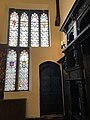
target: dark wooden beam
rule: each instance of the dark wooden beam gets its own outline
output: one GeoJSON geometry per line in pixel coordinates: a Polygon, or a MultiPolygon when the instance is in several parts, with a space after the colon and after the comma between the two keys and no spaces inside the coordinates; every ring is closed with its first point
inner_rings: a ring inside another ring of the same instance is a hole
{"type": "Polygon", "coordinates": [[[60,26],[60,13],[59,4],[59,0],[56,0],[56,15],[55,26],[60,26]]]}

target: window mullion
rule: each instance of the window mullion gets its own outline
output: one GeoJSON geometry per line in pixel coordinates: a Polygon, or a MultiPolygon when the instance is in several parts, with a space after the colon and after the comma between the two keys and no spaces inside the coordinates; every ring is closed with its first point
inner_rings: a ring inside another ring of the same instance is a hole
{"type": "Polygon", "coordinates": [[[18,89],[18,81],[19,77],[18,79],[19,74],[18,70],[19,72],[19,52],[20,52],[18,48],[17,47],[16,53],[17,51],[17,59],[16,72],[16,76],[15,87],[15,91],[19,90],[18,89]]]}
{"type": "Polygon", "coordinates": [[[20,35],[20,17],[21,15],[19,11],[18,10],[19,14],[18,12],[19,17],[18,28],[18,44],[16,49],[17,55],[17,60],[16,73],[16,77],[15,90],[17,91],[18,90],[18,86],[19,76],[18,78],[19,74],[19,51],[20,53],[19,47],[20,35]]]}

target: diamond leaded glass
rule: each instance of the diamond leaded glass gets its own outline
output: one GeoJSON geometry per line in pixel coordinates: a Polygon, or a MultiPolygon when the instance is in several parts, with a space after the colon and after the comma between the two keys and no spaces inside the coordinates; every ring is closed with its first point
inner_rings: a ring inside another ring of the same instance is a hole
{"type": "Polygon", "coordinates": [[[31,47],[38,47],[39,45],[39,18],[37,14],[35,13],[33,13],[31,17],[31,47]]]}
{"type": "Polygon", "coordinates": [[[25,50],[23,50],[20,55],[19,69],[19,79],[18,86],[18,90],[28,90],[28,52],[25,50]]]}
{"type": "Polygon", "coordinates": [[[26,13],[25,12],[21,15],[20,22],[20,47],[28,47],[28,17],[26,13]]]}
{"type": "Polygon", "coordinates": [[[10,16],[10,22],[9,35],[9,46],[15,46],[16,47],[18,43],[18,14],[16,12],[12,12],[10,16]]]}
{"type": "Polygon", "coordinates": [[[11,91],[15,90],[15,86],[16,76],[16,64],[17,56],[16,51],[12,50],[11,49],[8,53],[7,58],[6,71],[6,76],[5,87],[5,91],[11,91]]]}
{"type": "Polygon", "coordinates": [[[48,47],[49,45],[49,40],[48,31],[49,33],[48,28],[48,19],[47,14],[43,13],[42,15],[41,13],[40,22],[40,26],[41,30],[40,28],[41,35],[40,33],[41,43],[41,47],[48,47]]]}
{"type": "Polygon", "coordinates": [[[44,11],[40,10],[24,10],[14,9],[10,9],[9,20],[9,24],[8,48],[7,61],[6,66],[6,70],[5,87],[5,91],[23,90],[28,90],[28,86],[29,70],[29,62],[28,64],[29,58],[29,48],[28,50],[29,45],[32,47],[48,47],[49,45],[49,36],[48,17],[46,11],[44,12],[46,13],[41,13],[44,11]]]}

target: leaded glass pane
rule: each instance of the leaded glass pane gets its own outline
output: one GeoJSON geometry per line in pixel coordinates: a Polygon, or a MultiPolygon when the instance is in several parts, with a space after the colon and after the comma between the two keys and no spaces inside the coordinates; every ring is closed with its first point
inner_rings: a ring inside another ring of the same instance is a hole
{"type": "Polygon", "coordinates": [[[6,71],[5,85],[5,91],[11,91],[15,90],[15,86],[16,76],[16,64],[17,56],[16,51],[12,50],[11,49],[8,53],[7,58],[6,71]]]}
{"type": "Polygon", "coordinates": [[[40,33],[41,41],[41,47],[48,47],[49,45],[49,40],[48,31],[49,33],[48,28],[48,19],[47,14],[43,13],[40,18],[40,26],[41,30],[40,28],[41,35],[40,33]]]}
{"type": "Polygon", "coordinates": [[[39,18],[37,14],[35,12],[33,15],[32,13],[31,20],[31,47],[38,47],[39,45],[39,18]]]}
{"type": "Polygon", "coordinates": [[[20,59],[19,68],[19,79],[18,86],[18,90],[28,90],[28,52],[25,50],[23,50],[20,55],[20,59]]]}
{"type": "Polygon", "coordinates": [[[18,14],[16,12],[12,12],[14,13],[11,13],[10,18],[10,22],[9,35],[9,46],[13,46],[16,47],[18,43],[18,14]]]}
{"type": "Polygon", "coordinates": [[[28,47],[28,17],[26,13],[25,12],[21,15],[20,22],[20,47],[28,47]]]}

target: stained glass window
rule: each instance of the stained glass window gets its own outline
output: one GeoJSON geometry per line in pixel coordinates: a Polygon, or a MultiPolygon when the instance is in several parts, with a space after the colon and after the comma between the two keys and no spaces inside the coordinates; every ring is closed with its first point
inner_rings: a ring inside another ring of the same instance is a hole
{"type": "Polygon", "coordinates": [[[12,12],[10,16],[10,22],[9,35],[9,46],[15,46],[16,47],[18,43],[18,13],[14,12],[12,12]]]}
{"type": "Polygon", "coordinates": [[[29,52],[29,47],[49,47],[50,44],[49,39],[49,32],[48,11],[46,10],[29,10],[13,9],[12,7],[9,11],[9,22],[8,35],[8,39],[7,58],[6,69],[5,86],[5,91],[15,91],[28,90],[29,82],[29,61],[30,57],[29,52]]]}
{"type": "Polygon", "coordinates": [[[31,47],[39,47],[39,18],[37,14],[35,13],[33,13],[31,17],[31,47]]]}
{"type": "Polygon", "coordinates": [[[5,91],[11,91],[15,90],[16,74],[16,64],[17,56],[16,51],[12,50],[11,49],[8,53],[7,58],[6,71],[6,76],[5,87],[5,91]]]}
{"type": "Polygon", "coordinates": [[[48,27],[48,19],[47,14],[43,13],[42,15],[41,13],[40,22],[40,26],[41,30],[40,28],[41,35],[40,33],[41,42],[41,46],[44,47],[48,47],[49,45],[49,38],[48,34],[49,36],[48,27]]]}
{"type": "Polygon", "coordinates": [[[28,47],[28,17],[26,13],[25,12],[21,15],[20,22],[20,47],[28,47]]]}
{"type": "Polygon", "coordinates": [[[29,35],[28,30],[29,30],[28,25],[29,20],[28,19],[27,11],[20,10],[14,9],[10,9],[9,24],[9,32],[8,36],[9,34],[8,41],[8,46],[7,50],[8,50],[7,58],[6,69],[5,86],[5,91],[26,90],[28,90],[28,83],[29,73],[28,69],[29,65],[29,49],[28,42],[29,44],[28,35],[29,35]]]}
{"type": "Polygon", "coordinates": [[[19,79],[18,86],[18,90],[28,90],[28,54],[26,50],[23,50],[20,55],[19,68],[19,79]]]}

